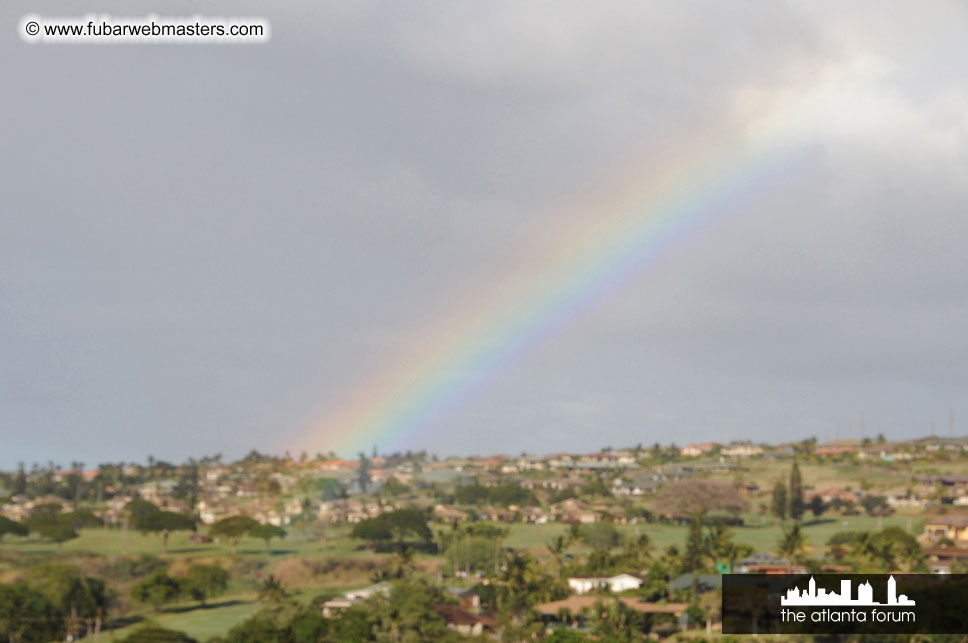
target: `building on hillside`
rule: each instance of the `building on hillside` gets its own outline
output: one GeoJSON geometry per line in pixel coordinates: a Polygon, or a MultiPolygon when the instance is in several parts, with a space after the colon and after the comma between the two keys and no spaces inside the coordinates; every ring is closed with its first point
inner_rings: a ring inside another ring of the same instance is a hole
{"type": "Polygon", "coordinates": [[[950,497],[968,493],[968,476],[958,475],[936,475],[934,476],[922,476],[918,481],[921,486],[926,489],[940,489],[945,495],[950,497]]]}
{"type": "Polygon", "coordinates": [[[30,509],[22,504],[11,504],[5,504],[0,510],[0,515],[10,520],[17,522],[24,522],[30,515],[30,509]]]}
{"type": "Polygon", "coordinates": [[[932,573],[939,574],[947,574],[951,573],[951,567],[956,563],[968,563],[968,548],[954,547],[946,546],[944,547],[929,547],[925,549],[924,553],[932,573]]]}
{"type": "Polygon", "coordinates": [[[613,494],[635,497],[654,494],[661,485],[661,480],[657,480],[654,476],[642,476],[633,478],[625,477],[620,477],[613,480],[612,489],[613,494]]]}
{"type": "Polygon", "coordinates": [[[861,446],[861,441],[854,439],[843,439],[824,443],[820,445],[811,452],[815,457],[834,457],[859,453],[861,446]]]}
{"type": "Polygon", "coordinates": [[[557,477],[542,479],[526,479],[521,481],[521,487],[530,490],[541,489],[559,491],[565,490],[571,488],[577,488],[586,484],[586,481],[577,476],[569,477],[557,477]]]}
{"type": "Polygon", "coordinates": [[[579,461],[583,463],[595,463],[606,464],[612,466],[630,466],[636,464],[636,459],[631,453],[624,451],[612,451],[584,455],[580,456],[579,461]]]}
{"type": "Polygon", "coordinates": [[[356,590],[352,590],[344,593],[342,597],[334,598],[321,604],[322,613],[325,618],[330,618],[347,609],[357,603],[368,599],[379,594],[384,596],[388,596],[391,588],[390,582],[385,581],[356,590]]]}
{"type": "Polygon", "coordinates": [[[469,514],[455,507],[439,504],[433,508],[433,515],[439,519],[447,523],[458,522],[464,522],[471,518],[469,514]]]}
{"type": "Polygon", "coordinates": [[[752,443],[735,443],[724,447],[720,451],[721,455],[728,457],[752,457],[762,455],[764,451],[763,448],[752,443]]]}
{"type": "Polygon", "coordinates": [[[478,516],[479,520],[486,520],[496,522],[513,522],[515,518],[515,514],[512,511],[498,507],[485,507],[478,510],[478,516]]]}
{"type": "Polygon", "coordinates": [[[712,442],[708,443],[702,443],[692,444],[682,447],[680,451],[680,455],[687,457],[697,457],[713,451],[713,450],[721,446],[719,443],[712,442]]]}
{"type": "Polygon", "coordinates": [[[857,503],[859,499],[857,494],[839,487],[829,487],[813,492],[810,497],[819,496],[824,503],[829,503],[838,500],[845,503],[857,503]]]}
{"type": "Polygon", "coordinates": [[[920,538],[923,542],[934,543],[946,538],[952,540],[957,546],[968,544],[968,516],[964,515],[946,514],[947,515],[930,516],[925,519],[923,532],[920,538]]]}
{"type": "Polygon", "coordinates": [[[457,599],[461,608],[469,611],[479,612],[481,607],[481,602],[480,595],[475,590],[458,587],[447,587],[444,591],[457,599]]]}
{"type": "Polygon", "coordinates": [[[580,500],[572,499],[567,499],[550,506],[552,514],[555,515],[560,522],[578,524],[588,524],[597,522],[599,518],[599,514],[580,500]]]}
{"type": "Polygon", "coordinates": [[[921,496],[913,490],[905,488],[903,489],[895,489],[884,492],[884,497],[889,507],[898,508],[903,507],[916,508],[924,508],[928,503],[927,499],[921,496]]]}
{"type": "Polygon", "coordinates": [[[444,604],[438,604],[433,608],[446,622],[447,628],[465,636],[482,636],[493,633],[497,630],[497,620],[493,614],[487,613],[475,613],[454,605],[444,604]]]}
{"type": "Polygon", "coordinates": [[[880,460],[884,462],[906,461],[913,459],[913,454],[909,451],[894,444],[876,444],[862,448],[858,453],[858,458],[864,460],[880,460]]]}
{"type": "Polygon", "coordinates": [[[238,515],[238,510],[231,507],[223,501],[214,501],[202,500],[197,503],[195,508],[200,520],[203,524],[209,525],[227,517],[238,515]]]}
{"type": "Polygon", "coordinates": [[[585,594],[597,589],[607,589],[613,593],[617,593],[641,587],[644,581],[641,577],[626,573],[608,577],[604,576],[577,576],[569,577],[567,582],[569,586],[576,594],[581,595],[585,594]]]}
{"type": "Polygon", "coordinates": [[[540,525],[541,524],[545,524],[553,518],[549,513],[539,507],[531,506],[521,507],[518,512],[522,521],[527,523],[540,525]]]}

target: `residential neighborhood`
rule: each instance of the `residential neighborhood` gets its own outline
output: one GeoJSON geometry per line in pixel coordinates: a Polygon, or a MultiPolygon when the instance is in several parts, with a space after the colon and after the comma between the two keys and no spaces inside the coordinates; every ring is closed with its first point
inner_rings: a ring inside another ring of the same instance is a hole
{"type": "Polygon", "coordinates": [[[968,439],[930,437],[892,443],[881,438],[829,445],[810,440],[779,445],[749,443],[639,446],[580,454],[439,457],[425,452],[362,455],[344,460],[332,454],[271,456],[254,451],[234,462],[213,455],[176,464],[149,458],[147,463],[33,465],[0,474],[1,572],[9,581],[31,583],[30,561],[38,556],[86,575],[100,569],[112,589],[93,613],[64,621],[75,639],[125,631],[131,619],[177,624],[190,594],[153,588],[169,578],[174,586],[210,567],[223,573],[229,585],[210,588],[212,596],[235,592],[232,604],[248,606],[223,633],[251,627],[273,603],[299,594],[301,609],[313,609],[321,629],[348,627],[350,617],[419,593],[431,618],[454,636],[506,638],[511,631],[547,636],[562,629],[588,633],[605,626],[590,615],[595,605],[621,597],[614,609],[631,610],[643,631],[662,637],[718,627],[717,614],[704,608],[721,589],[720,575],[863,571],[960,573],[968,568],[968,439]],[[155,572],[124,577],[111,570],[144,560],[155,572]]]}

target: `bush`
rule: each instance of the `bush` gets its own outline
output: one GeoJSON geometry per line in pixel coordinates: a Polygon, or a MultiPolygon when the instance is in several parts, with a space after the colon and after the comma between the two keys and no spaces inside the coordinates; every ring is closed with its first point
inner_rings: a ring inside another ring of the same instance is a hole
{"type": "Polygon", "coordinates": [[[156,609],[160,609],[161,606],[178,598],[182,592],[182,588],[178,581],[169,577],[165,572],[157,572],[146,578],[134,586],[131,595],[136,601],[152,605],[156,609]]]}
{"type": "Polygon", "coordinates": [[[120,576],[125,577],[130,579],[141,578],[167,569],[167,564],[159,558],[155,556],[147,554],[143,554],[136,558],[124,558],[117,561],[114,566],[114,572],[120,576]]]}
{"type": "Polygon", "coordinates": [[[14,641],[21,641],[25,643],[58,640],[63,638],[64,615],[41,593],[21,583],[9,585],[0,585],[0,637],[14,641]]]}
{"type": "Polygon", "coordinates": [[[193,639],[183,632],[164,628],[154,624],[147,624],[140,627],[123,639],[121,639],[121,643],[197,643],[196,639],[193,639]]]}
{"type": "Polygon", "coordinates": [[[186,577],[181,582],[181,589],[183,593],[204,604],[207,599],[218,595],[224,592],[228,584],[228,573],[219,565],[194,564],[189,567],[186,577]]]}
{"type": "Polygon", "coordinates": [[[842,531],[834,534],[828,539],[827,544],[828,546],[849,545],[854,545],[861,541],[868,533],[863,531],[842,531]]]}
{"type": "Polygon", "coordinates": [[[592,524],[582,525],[579,530],[579,538],[586,544],[594,549],[601,550],[608,550],[618,545],[620,540],[620,535],[617,529],[613,524],[605,522],[597,522],[592,524]]]}

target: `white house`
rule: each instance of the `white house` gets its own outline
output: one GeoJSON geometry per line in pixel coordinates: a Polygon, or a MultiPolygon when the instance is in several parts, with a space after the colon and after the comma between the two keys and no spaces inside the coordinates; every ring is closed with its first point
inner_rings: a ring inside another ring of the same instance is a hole
{"type": "Polygon", "coordinates": [[[751,457],[761,455],[763,451],[762,447],[751,443],[735,443],[721,449],[721,455],[728,457],[751,457]]]}
{"type": "Polygon", "coordinates": [[[342,597],[338,597],[330,600],[322,604],[322,613],[325,618],[330,618],[359,602],[366,600],[375,595],[379,594],[385,596],[389,595],[390,588],[390,584],[384,581],[361,589],[345,592],[342,597]]]}
{"type": "Polygon", "coordinates": [[[568,578],[568,585],[575,593],[581,595],[589,592],[595,589],[609,589],[611,592],[616,593],[638,588],[643,584],[643,580],[636,576],[629,574],[623,573],[612,577],[596,576],[577,576],[568,578]]]}

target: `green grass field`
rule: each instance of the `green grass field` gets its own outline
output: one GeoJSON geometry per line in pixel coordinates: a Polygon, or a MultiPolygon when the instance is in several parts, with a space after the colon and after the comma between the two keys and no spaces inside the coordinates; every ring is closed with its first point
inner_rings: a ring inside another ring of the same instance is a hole
{"type": "MultiPolygon", "coordinates": [[[[876,530],[886,527],[900,527],[915,535],[921,533],[924,519],[916,517],[894,516],[879,518],[864,516],[833,517],[813,521],[807,518],[804,523],[804,532],[808,546],[823,548],[828,540],[834,533],[848,530],[855,531],[876,530]]],[[[533,549],[541,547],[567,531],[569,526],[555,523],[538,526],[514,524],[511,528],[506,544],[512,547],[533,549]]],[[[756,551],[773,552],[782,534],[782,525],[772,521],[764,526],[732,527],[735,541],[750,545],[756,551]]],[[[687,527],[661,524],[620,525],[620,530],[629,534],[646,534],[651,538],[654,547],[661,550],[671,545],[681,546],[685,543],[687,527]]]]}
{"type": "MultiPolygon", "coordinates": [[[[59,545],[39,538],[23,538],[9,537],[4,540],[2,551],[15,552],[26,555],[51,556],[86,553],[110,557],[119,556],[137,556],[143,554],[162,556],[163,544],[161,536],[156,534],[143,535],[137,532],[114,529],[89,528],[81,531],[79,537],[59,545]]],[[[273,540],[269,551],[263,541],[249,538],[243,539],[234,550],[239,556],[269,559],[285,556],[318,556],[344,558],[365,557],[371,553],[359,547],[359,543],[349,538],[349,527],[332,527],[325,532],[325,538],[316,537],[294,528],[284,540],[273,540]]],[[[207,558],[233,555],[233,547],[228,543],[195,544],[190,541],[190,531],[177,531],[170,535],[168,545],[168,556],[174,558],[207,558]]]]}

